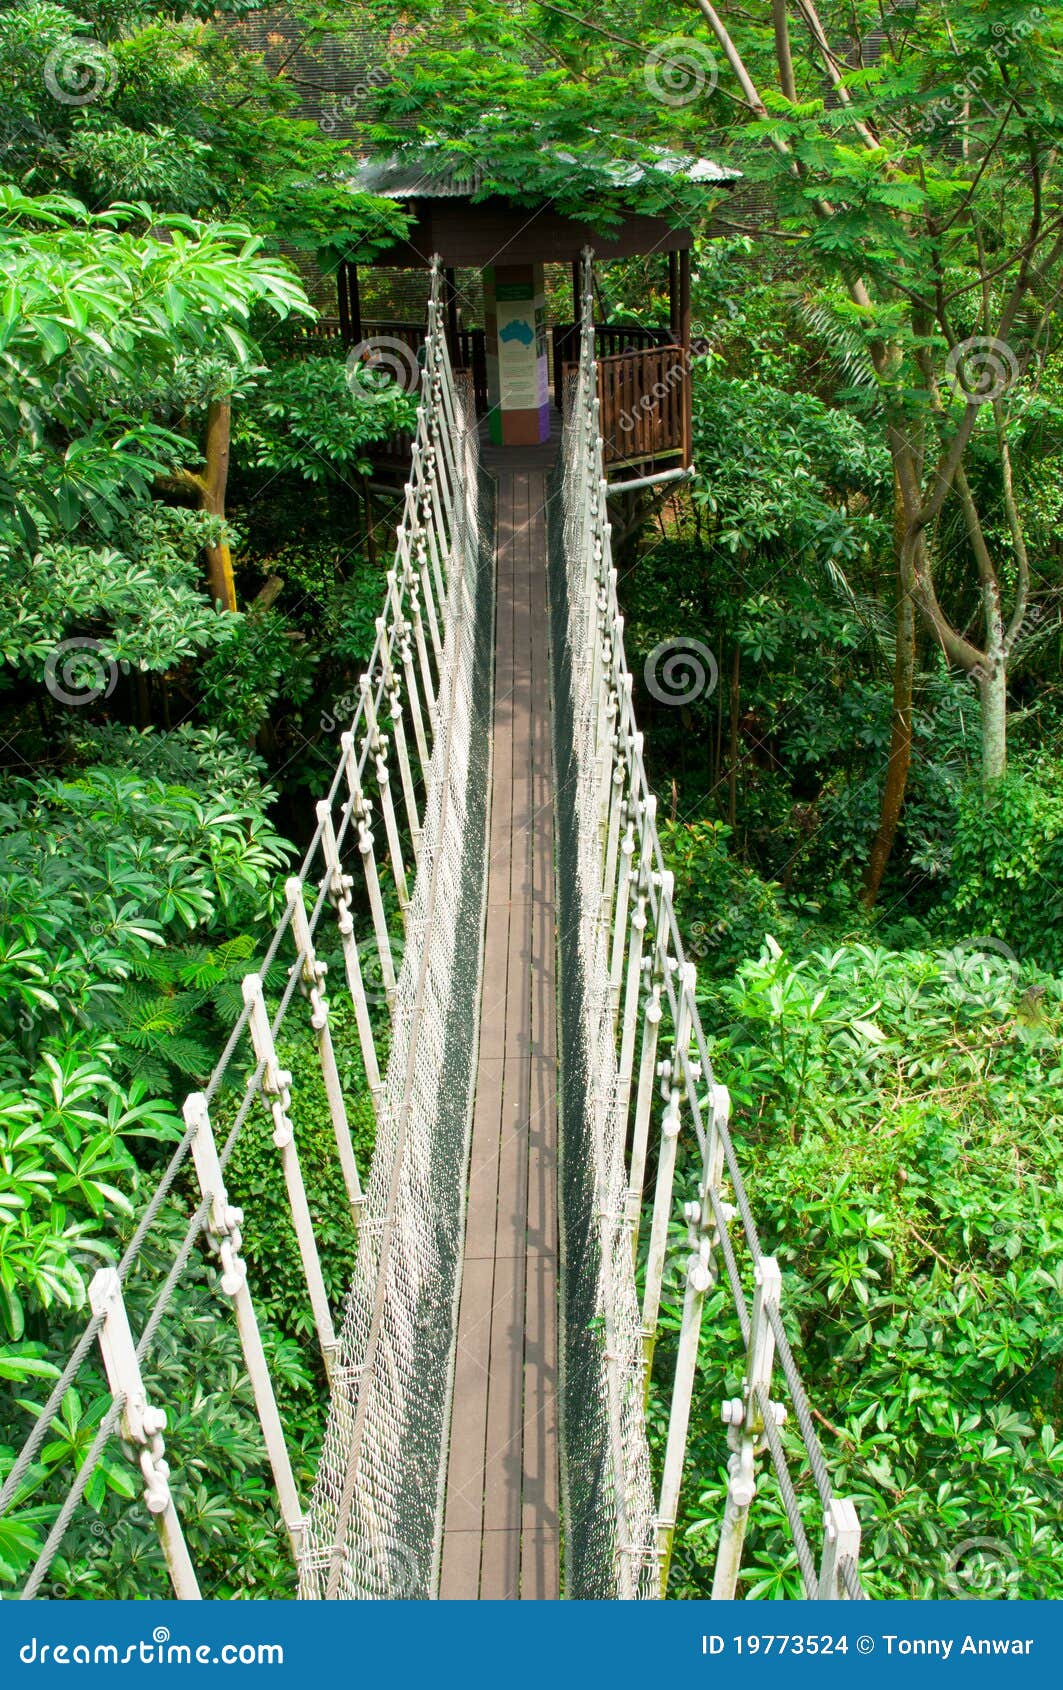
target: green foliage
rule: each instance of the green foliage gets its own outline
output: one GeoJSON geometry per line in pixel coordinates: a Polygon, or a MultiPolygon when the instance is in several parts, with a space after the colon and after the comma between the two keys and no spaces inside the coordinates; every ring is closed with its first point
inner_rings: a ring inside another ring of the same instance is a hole
{"type": "Polygon", "coordinates": [[[681,913],[687,956],[703,967],[703,977],[728,978],[744,959],[758,950],[766,933],[785,931],[792,920],[782,910],[775,888],[761,881],[753,871],[734,860],[727,850],[728,828],[721,822],[664,823],[659,830],[666,858],[674,874],[676,906],[681,913]]]}
{"type": "Polygon", "coordinates": [[[238,364],[250,360],[250,346],[241,329],[258,303],[279,315],[308,310],[303,292],[283,262],[265,255],[245,224],[210,225],[177,216],[154,221],[147,205],[92,214],[77,202],[55,194],[31,199],[6,186],[0,190],[0,422],[15,444],[5,463],[2,490],[7,507],[0,542],[36,544],[43,534],[71,530],[89,514],[105,535],[147,493],[152,480],[190,458],[189,443],[145,418],[115,409],[103,415],[93,412],[91,390],[82,378],[84,356],[100,359],[114,379],[134,384],[182,354],[222,346],[238,364]],[[146,220],[152,223],[151,236],[136,231],[146,220]]]}
{"type": "Polygon", "coordinates": [[[310,696],[315,658],[304,650],[283,617],[275,611],[251,614],[235,623],[229,636],[202,666],[201,680],[214,722],[220,729],[236,738],[249,738],[271,706],[282,696],[299,705],[310,696]]]}
{"type": "Polygon", "coordinates": [[[882,543],[874,505],[880,501],[889,476],[888,454],[857,420],[808,393],[788,392],[759,380],[726,380],[713,373],[712,364],[696,364],[694,421],[697,480],[694,496],[713,518],[713,543],[733,556],[784,549],[791,568],[841,572],[862,557],[869,545],[882,543]]]}
{"type": "Polygon", "coordinates": [[[170,0],[162,7],[152,0],[88,1],[76,11],[37,0],[17,0],[0,14],[0,92],[9,115],[5,138],[9,172],[29,193],[58,187],[94,203],[140,201],[195,217],[237,213],[278,243],[316,253],[328,262],[357,253],[367,259],[405,230],[408,214],[393,202],[351,191],[344,149],[314,125],[294,118],[297,97],[287,79],[271,75],[227,24],[242,13],[261,9],[259,0],[170,0]],[[93,42],[87,61],[70,46],[79,39],[93,42]]]}
{"type": "Polygon", "coordinates": [[[180,1123],[169,1108],[150,1100],[141,1081],[126,1091],[112,1078],[107,1059],[110,1047],[81,1041],[81,1048],[65,1046],[59,1055],[45,1049],[21,1092],[0,1093],[0,1319],[9,1339],[23,1339],[28,1315],[56,1307],[80,1309],[86,1304],[85,1262],[96,1264],[113,1254],[106,1217],[132,1211],[129,1193],[133,1163],[126,1140],[149,1135],[157,1142],[180,1137],[180,1123]]]}
{"type": "Polygon", "coordinates": [[[255,406],[242,413],[236,429],[236,448],[253,468],[285,472],[312,482],[368,474],[373,467],[365,449],[397,433],[413,432],[416,402],[391,384],[378,392],[359,394],[352,389],[343,363],[326,357],[312,357],[277,366],[264,377],[255,406]]]}
{"type": "Polygon", "coordinates": [[[216,728],[202,729],[186,724],[161,732],[153,728],[140,730],[120,725],[86,726],[77,725],[70,731],[70,744],[78,759],[87,763],[116,765],[194,792],[199,798],[225,793],[231,802],[257,805],[265,814],[276,801],[277,793],[268,783],[265,762],[230,735],[216,728]]]}
{"type": "Polygon", "coordinates": [[[1021,959],[1063,973],[1063,819],[1063,762],[1043,757],[1025,768],[1015,768],[987,792],[967,787],[960,796],[952,852],[952,906],[968,932],[993,936],[1009,945],[1021,959]]]}
{"type": "Polygon", "coordinates": [[[274,907],[276,874],[286,861],[287,849],[256,803],[204,796],[149,776],[98,767],[85,769],[78,779],[12,783],[11,798],[0,807],[0,1031],[18,1045],[97,1014],[106,1000],[119,995],[135,960],[143,961],[154,948],[199,933],[215,933],[266,920],[274,907]]]}
{"type": "MultiPolygon", "coordinates": [[[[1016,1596],[1052,1597],[1061,1588],[1050,1536],[1063,1478],[1063,1447],[1057,1439],[1060,1353],[1058,1316],[1063,1285],[1063,1209],[1055,1169],[1063,1144],[1063,1119],[1057,1107],[1063,994],[1059,981],[1005,971],[979,987],[950,950],[891,952],[861,944],[787,955],[772,939],[721,994],[728,1008],[713,1059],[732,1091],[739,1152],[754,1192],[764,1251],[778,1256],[784,1270],[784,1311],[811,1380],[835,1487],[856,1499],[863,1523],[866,1578],[875,1597],[947,1595],[950,1551],[974,1536],[1003,1540],[1015,1558],[1016,1596]]],[[[704,1594],[722,1496],[725,1446],[709,1417],[695,1428],[677,1594],[704,1594]]],[[[752,1519],[744,1594],[800,1594],[784,1519],[770,1479],[752,1519]]],[[[733,1379],[713,1381],[723,1311],[721,1297],[705,1318],[705,1402],[733,1393],[733,1379]]],[[[809,1529],[818,1527],[815,1494],[801,1487],[809,1529]]]]}
{"type": "Polygon", "coordinates": [[[216,609],[202,593],[198,547],[217,541],[223,527],[218,518],[152,504],[132,512],[123,533],[123,550],[51,542],[34,555],[28,570],[22,556],[0,552],[0,580],[8,613],[0,627],[0,649],[9,665],[43,674],[45,662],[67,636],[95,636],[93,645],[103,663],[164,672],[224,639],[229,631],[230,614],[216,609]]]}

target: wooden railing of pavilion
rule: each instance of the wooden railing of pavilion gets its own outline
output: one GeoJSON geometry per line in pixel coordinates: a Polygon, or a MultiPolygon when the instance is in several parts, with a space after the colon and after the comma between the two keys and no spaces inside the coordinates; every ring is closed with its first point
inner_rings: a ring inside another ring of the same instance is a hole
{"type": "MultiPolygon", "coordinates": [[[[606,469],[628,467],[642,474],[653,474],[657,468],[689,468],[692,461],[689,354],[679,345],[664,344],[625,349],[597,359],[599,419],[606,469]]],[[[577,367],[567,363],[564,367],[565,377],[577,367]]],[[[563,379],[559,389],[563,393],[568,383],[563,379]]]]}

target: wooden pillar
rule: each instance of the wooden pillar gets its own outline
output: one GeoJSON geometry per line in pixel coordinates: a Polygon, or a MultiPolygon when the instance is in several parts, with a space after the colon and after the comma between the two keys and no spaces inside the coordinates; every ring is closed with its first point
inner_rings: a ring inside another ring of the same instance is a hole
{"type": "Polygon", "coordinates": [[[679,255],[678,342],[683,352],[683,362],[684,376],[682,388],[683,418],[682,426],[683,442],[683,467],[689,467],[692,461],[692,418],[691,395],[692,386],[690,360],[691,327],[690,266],[690,251],[684,248],[679,255]]]}
{"type": "Polygon", "coordinates": [[[668,286],[669,308],[669,327],[673,343],[677,342],[679,330],[678,319],[678,290],[677,286],[678,254],[674,249],[668,252],[669,281],[668,286]]]}
{"type": "Polygon", "coordinates": [[[581,320],[581,309],[582,305],[581,292],[581,265],[579,259],[573,259],[572,264],[573,315],[573,322],[578,331],[581,320]]]}
{"type": "Polygon", "coordinates": [[[352,345],[359,345],[362,340],[362,331],[360,297],[357,262],[347,261],[346,268],[348,287],[349,317],[349,329],[352,345]]]}
{"type": "Polygon", "coordinates": [[[349,313],[347,291],[347,264],[345,260],[340,260],[337,266],[336,277],[338,311],[341,341],[345,347],[351,344],[349,313]]]}
{"type": "Polygon", "coordinates": [[[452,365],[457,366],[461,361],[459,355],[458,334],[457,297],[455,274],[454,268],[446,268],[445,276],[446,329],[449,353],[452,365]]]}

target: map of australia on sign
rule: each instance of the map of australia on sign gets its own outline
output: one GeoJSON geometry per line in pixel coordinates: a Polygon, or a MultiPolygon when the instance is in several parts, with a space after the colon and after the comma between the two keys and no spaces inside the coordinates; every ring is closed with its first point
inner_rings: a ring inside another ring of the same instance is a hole
{"type": "Polygon", "coordinates": [[[515,318],[508,322],[501,330],[499,334],[500,342],[518,341],[525,346],[530,346],[535,338],[534,330],[527,320],[520,318],[515,318]]]}

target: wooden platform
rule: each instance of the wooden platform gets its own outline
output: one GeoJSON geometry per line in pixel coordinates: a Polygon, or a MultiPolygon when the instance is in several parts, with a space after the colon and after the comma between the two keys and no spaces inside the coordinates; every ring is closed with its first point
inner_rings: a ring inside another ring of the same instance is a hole
{"type": "Polygon", "coordinates": [[[487,925],[475,1104],[439,1594],[442,1599],[551,1599],[559,1595],[559,1492],[557,1432],[557,1157],[553,822],[546,594],[545,469],[553,450],[528,448],[485,453],[498,482],[496,666],[487,925]]]}

